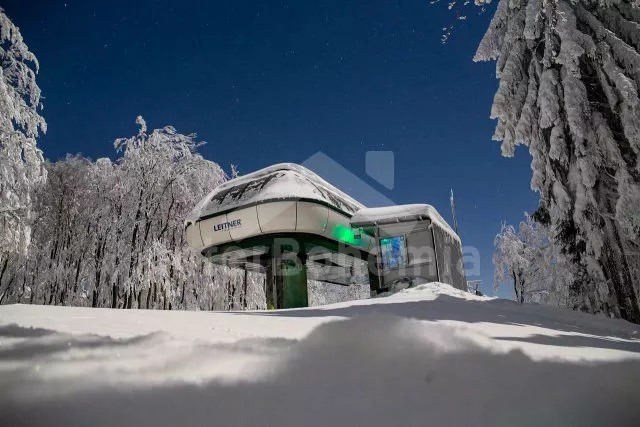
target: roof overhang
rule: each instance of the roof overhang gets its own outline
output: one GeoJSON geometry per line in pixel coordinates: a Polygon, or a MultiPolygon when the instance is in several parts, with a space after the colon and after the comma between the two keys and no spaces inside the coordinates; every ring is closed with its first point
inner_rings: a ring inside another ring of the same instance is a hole
{"type": "Polygon", "coordinates": [[[402,223],[429,220],[459,241],[460,239],[458,235],[442,217],[433,206],[426,204],[410,204],[406,205],[397,205],[384,207],[368,208],[363,208],[358,211],[351,217],[350,222],[351,227],[356,228],[370,228],[398,223],[402,223]]]}

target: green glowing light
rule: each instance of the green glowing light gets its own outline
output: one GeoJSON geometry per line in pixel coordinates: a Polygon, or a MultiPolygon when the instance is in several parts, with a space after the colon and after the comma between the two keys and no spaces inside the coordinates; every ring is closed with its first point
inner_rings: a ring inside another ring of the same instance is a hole
{"type": "Polygon", "coordinates": [[[349,227],[343,225],[337,224],[333,229],[331,234],[335,239],[351,245],[359,245],[361,242],[361,238],[356,238],[354,234],[354,230],[349,227]]]}

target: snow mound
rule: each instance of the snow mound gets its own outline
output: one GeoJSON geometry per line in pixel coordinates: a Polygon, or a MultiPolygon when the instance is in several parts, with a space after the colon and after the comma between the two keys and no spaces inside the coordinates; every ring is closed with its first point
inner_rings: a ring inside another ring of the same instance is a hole
{"type": "Polygon", "coordinates": [[[397,292],[388,294],[381,294],[377,297],[391,298],[393,300],[398,299],[415,298],[424,300],[428,299],[432,299],[440,295],[445,295],[468,300],[482,301],[495,300],[495,297],[483,296],[478,296],[462,290],[455,288],[451,285],[439,282],[429,282],[401,290],[397,292]]]}

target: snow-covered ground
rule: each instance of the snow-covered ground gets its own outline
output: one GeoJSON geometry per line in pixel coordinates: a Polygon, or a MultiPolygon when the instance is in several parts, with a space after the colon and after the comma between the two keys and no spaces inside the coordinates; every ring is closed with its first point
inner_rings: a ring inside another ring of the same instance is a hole
{"type": "Polygon", "coordinates": [[[556,426],[640,426],[640,328],[634,324],[541,306],[521,306],[514,302],[470,295],[441,284],[430,283],[383,298],[311,308],[265,312],[173,312],[16,305],[0,307],[0,425],[92,425],[201,425],[320,426],[340,425],[393,426],[556,426]]]}

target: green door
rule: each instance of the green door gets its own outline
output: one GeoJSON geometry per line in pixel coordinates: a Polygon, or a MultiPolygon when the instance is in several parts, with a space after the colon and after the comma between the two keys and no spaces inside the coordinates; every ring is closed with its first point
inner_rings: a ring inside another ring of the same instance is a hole
{"type": "Polygon", "coordinates": [[[285,260],[282,264],[282,268],[283,298],[283,308],[291,308],[308,307],[307,277],[307,270],[305,264],[289,260],[285,260]]]}

